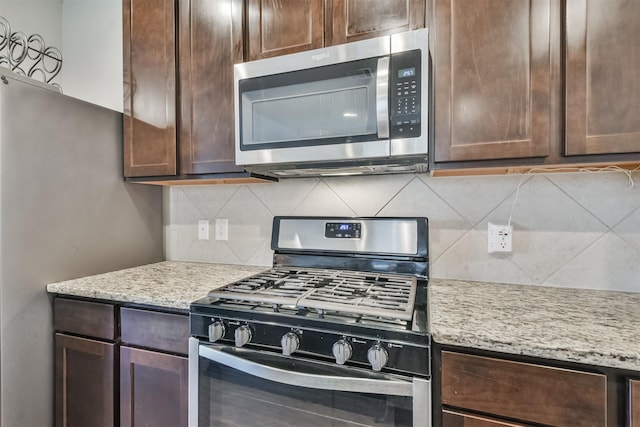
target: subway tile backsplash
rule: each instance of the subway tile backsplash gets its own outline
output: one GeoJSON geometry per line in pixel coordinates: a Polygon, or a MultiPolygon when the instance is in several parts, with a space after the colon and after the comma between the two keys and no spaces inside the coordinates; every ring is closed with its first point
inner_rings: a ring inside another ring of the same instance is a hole
{"type": "Polygon", "coordinates": [[[401,216],[427,216],[430,224],[431,277],[640,292],[640,173],[634,173],[635,187],[625,174],[618,172],[601,172],[469,177],[433,178],[426,175],[399,175],[287,180],[280,183],[208,186],[178,186],[165,188],[165,251],[168,260],[193,261],[271,266],[272,258],[270,247],[271,222],[274,215],[401,216]],[[506,224],[510,216],[514,230],[512,255],[491,255],[487,253],[487,222],[506,224]],[[227,218],[229,222],[229,241],[215,241],[213,232],[208,240],[197,240],[197,220],[209,219],[212,231],[215,218],[227,218]]]}

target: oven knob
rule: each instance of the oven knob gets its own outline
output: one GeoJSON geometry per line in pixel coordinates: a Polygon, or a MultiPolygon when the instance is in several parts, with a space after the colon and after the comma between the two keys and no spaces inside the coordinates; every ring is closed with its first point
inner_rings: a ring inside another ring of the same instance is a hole
{"type": "Polygon", "coordinates": [[[349,342],[344,339],[341,339],[333,344],[332,349],[333,354],[336,360],[336,364],[342,365],[351,358],[352,354],[352,348],[349,342]]]}
{"type": "Polygon", "coordinates": [[[282,354],[288,356],[294,353],[299,347],[299,339],[296,334],[292,332],[288,332],[281,338],[282,354]]]}
{"type": "Polygon", "coordinates": [[[380,371],[386,364],[388,360],[388,353],[380,344],[376,344],[368,350],[367,357],[372,367],[373,371],[380,371]]]}
{"type": "Polygon", "coordinates": [[[250,342],[252,337],[251,330],[248,325],[243,325],[238,327],[235,331],[235,344],[237,347],[241,347],[250,342]]]}
{"type": "Polygon", "coordinates": [[[209,342],[215,342],[221,339],[225,335],[226,331],[223,321],[215,321],[209,325],[208,331],[209,337],[209,342]]]}

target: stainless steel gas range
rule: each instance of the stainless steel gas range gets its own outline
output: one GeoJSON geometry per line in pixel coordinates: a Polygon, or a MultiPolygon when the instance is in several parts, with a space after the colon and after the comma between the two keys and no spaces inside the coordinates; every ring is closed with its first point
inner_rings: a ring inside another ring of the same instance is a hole
{"type": "Polygon", "coordinates": [[[273,269],[211,291],[207,297],[191,304],[189,426],[392,426],[431,425],[431,391],[430,346],[426,310],[429,263],[428,248],[428,222],[426,218],[275,217],[272,231],[273,269]]]}

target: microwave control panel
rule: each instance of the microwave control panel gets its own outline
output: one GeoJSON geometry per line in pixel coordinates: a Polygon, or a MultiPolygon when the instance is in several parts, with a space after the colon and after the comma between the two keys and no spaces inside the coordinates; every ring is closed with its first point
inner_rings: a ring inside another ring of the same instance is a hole
{"type": "Polygon", "coordinates": [[[421,98],[422,86],[421,77],[422,73],[421,66],[421,50],[415,50],[391,55],[390,65],[390,138],[404,138],[419,137],[421,133],[421,98]]]}

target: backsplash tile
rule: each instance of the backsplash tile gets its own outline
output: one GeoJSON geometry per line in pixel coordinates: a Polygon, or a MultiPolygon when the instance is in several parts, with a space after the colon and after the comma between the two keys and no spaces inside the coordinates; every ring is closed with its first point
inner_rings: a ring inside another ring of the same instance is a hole
{"type": "MultiPolygon", "coordinates": [[[[400,216],[427,216],[430,222],[431,273],[433,277],[595,289],[604,289],[640,292],[640,188],[631,185],[623,173],[577,173],[468,177],[434,178],[424,175],[401,175],[289,180],[277,183],[213,186],[178,186],[166,190],[165,247],[167,259],[175,260],[246,264],[271,266],[270,234],[272,217],[276,215],[400,216]],[[491,255],[487,253],[487,222],[504,223],[508,221],[516,193],[518,198],[513,210],[514,250],[511,255],[491,255]],[[227,218],[229,222],[229,241],[214,241],[214,218],[227,218]],[[211,222],[211,236],[209,241],[197,240],[197,222],[201,218],[211,222]]],[[[633,179],[640,181],[640,174],[634,172],[633,179]]]]}

